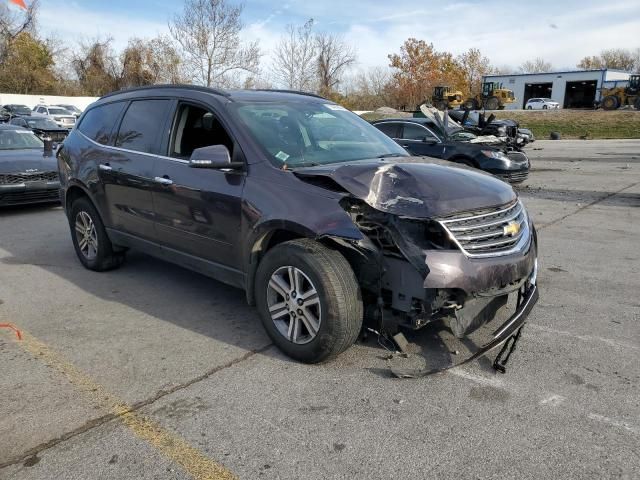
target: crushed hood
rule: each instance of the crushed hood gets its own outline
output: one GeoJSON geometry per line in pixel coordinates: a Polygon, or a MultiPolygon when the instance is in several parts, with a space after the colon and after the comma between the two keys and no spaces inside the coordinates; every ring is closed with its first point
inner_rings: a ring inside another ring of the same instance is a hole
{"type": "Polygon", "coordinates": [[[298,168],[293,172],[301,179],[312,177],[328,177],[349,193],[361,199],[374,208],[387,213],[414,218],[433,218],[476,209],[502,205],[515,200],[516,196],[512,188],[504,182],[478,170],[454,163],[421,157],[403,157],[391,160],[374,159],[342,164],[332,164],[316,167],[298,168]]]}

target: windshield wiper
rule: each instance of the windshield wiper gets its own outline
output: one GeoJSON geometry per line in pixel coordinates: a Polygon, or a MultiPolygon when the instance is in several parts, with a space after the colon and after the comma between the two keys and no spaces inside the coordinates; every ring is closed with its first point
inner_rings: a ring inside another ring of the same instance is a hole
{"type": "Polygon", "coordinates": [[[383,154],[375,156],[374,158],[380,158],[380,159],[392,157],[399,157],[404,155],[397,153],[385,153],[387,154],[383,154]]]}

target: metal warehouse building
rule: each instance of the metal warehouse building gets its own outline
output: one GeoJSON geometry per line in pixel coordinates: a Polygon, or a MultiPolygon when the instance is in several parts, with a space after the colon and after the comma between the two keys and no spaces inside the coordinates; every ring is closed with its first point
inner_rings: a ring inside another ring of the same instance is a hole
{"type": "Polygon", "coordinates": [[[600,70],[570,71],[529,74],[495,75],[484,76],[484,81],[502,83],[504,88],[512,89],[516,98],[516,103],[506,105],[506,109],[522,109],[530,98],[542,97],[554,99],[564,108],[588,108],[593,107],[593,102],[600,99],[600,89],[613,87],[617,84],[621,85],[628,81],[630,73],[614,70],[604,69],[600,70]]]}

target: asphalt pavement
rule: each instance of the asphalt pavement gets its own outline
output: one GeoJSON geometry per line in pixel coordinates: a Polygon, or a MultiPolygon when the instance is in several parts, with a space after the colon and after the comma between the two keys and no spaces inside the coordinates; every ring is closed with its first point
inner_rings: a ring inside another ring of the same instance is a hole
{"type": "MultiPolygon", "coordinates": [[[[638,478],[640,470],[640,242],[640,141],[617,141],[539,141],[528,147],[533,166],[529,180],[518,189],[539,230],[541,295],[504,375],[493,372],[487,359],[422,379],[398,379],[391,376],[385,350],[370,336],[330,363],[312,366],[292,362],[269,343],[254,309],[246,305],[243,292],[173,265],[131,251],[123,268],[102,274],[85,270],[75,257],[63,211],[53,205],[0,210],[0,323],[12,323],[22,331],[22,341],[10,329],[0,328],[0,479],[254,479],[599,478],[638,478]]],[[[408,338],[423,350],[448,338],[435,324],[408,338]]],[[[446,349],[439,352],[453,362],[461,353],[446,349]]]]}

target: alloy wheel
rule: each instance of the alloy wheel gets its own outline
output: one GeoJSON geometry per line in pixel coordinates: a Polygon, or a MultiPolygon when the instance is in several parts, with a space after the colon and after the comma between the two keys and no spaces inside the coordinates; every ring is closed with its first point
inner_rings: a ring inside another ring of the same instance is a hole
{"type": "Polygon", "coordinates": [[[75,224],[75,230],[77,242],[80,250],[84,257],[88,260],[92,260],[97,256],[98,248],[98,244],[97,231],[94,223],[90,215],[86,211],[81,211],[76,215],[75,224]]]}
{"type": "Polygon", "coordinates": [[[284,266],[279,268],[272,274],[267,287],[267,304],[271,318],[279,333],[295,344],[305,344],[310,342],[317,336],[321,321],[321,305],[317,290],[307,275],[298,268],[291,266],[284,266]]]}

